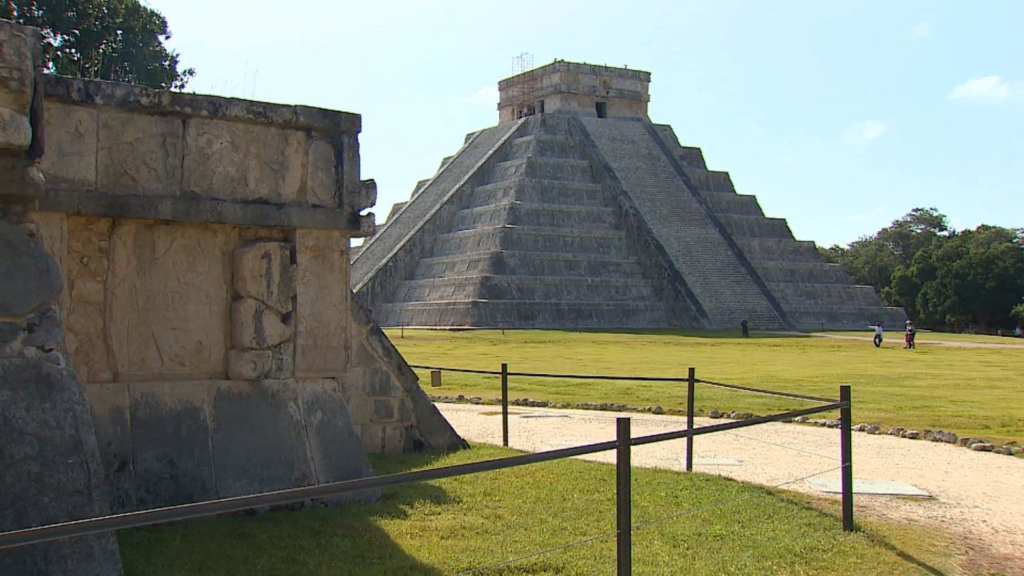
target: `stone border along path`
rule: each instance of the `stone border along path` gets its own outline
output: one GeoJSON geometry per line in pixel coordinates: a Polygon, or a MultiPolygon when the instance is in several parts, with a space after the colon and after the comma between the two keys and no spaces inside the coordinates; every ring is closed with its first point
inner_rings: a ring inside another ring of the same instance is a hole
{"type": "MultiPolygon", "coordinates": [[[[857,512],[881,519],[921,523],[950,531],[964,552],[958,569],[967,572],[1000,572],[1024,576],[1024,459],[974,452],[943,443],[911,442],[888,435],[853,434],[854,478],[903,481],[931,493],[930,499],[859,495],[854,498],[857,512]]],[[[696,466],[694,471],[720,475],[755,484],[773,485],[839,466],[839,429],[768,423],[749,429],[695,437],[695,458],[739,459],[740,466],[696,466]]],[[[685,428],[685,417],[563,409],[510,407],[510,447],[532,452],[615,439],[615,417],[631,416],[634,437],[685,428]]],[[[501,445],[500,409],[490,405],[436,404],[446,418],[466,440],[501,445]]],[[[634,448],[632,459],[634,465],[683,471],[686,440],[676,440],[634,448]]],[[[790,490],[827,497],[803,481],[785,486],[790,490]]],[[[589,460],[614,463],[614,451],[582,457],[589,460]]],[[[703,426],[722,421],[697,416],[695,426],[703,426]]],[[[820,478],[839,478],[839,470],[821,474],[820,478]]]]}

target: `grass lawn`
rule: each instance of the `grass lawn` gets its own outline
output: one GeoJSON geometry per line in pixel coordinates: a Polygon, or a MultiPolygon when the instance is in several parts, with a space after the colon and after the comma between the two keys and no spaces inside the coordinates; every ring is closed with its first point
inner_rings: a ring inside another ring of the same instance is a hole
{"type": "MultiPolygon", "coordinates": [[[[999,442],[1024,439],[1024,349],[929,347],[923,340],[916,351],[902,350],[902,340],[891,336],[879,350],[868,341],[759,335],[744,340],[735,332],[586,332],[550,331],[436,331],[431,330],[388,330],[393,342],[411,364],[497,370],[507,361],[511,371],[663,376],[686,376],[688,366],[696,366],[698,378],[836,398],[840,382],[853,385],[854,421],[922,429],[942,429],[965,435],[984,437],[999,442]]],[[[685,409],[686,384],[514,378],[510,378],[510,397],[564,402],[603,402],[685,409]]],[[[699,386],[695,405],[706,412],[712,409],[766,413],[806,407],[808,403],[699,386]]],[[[501,396],[498,376],[445,373],[442,388],[430,388],[427,371],[418,371],[427,391],[433,394],[479,396],[489,400],[501,396]]]]}
{"type": "MultiPolygon", "coordinates": [[[[295,512],[272,512],[256,517],[225,517],[124,531],[118,536],[127,576],[228,575],[454,574],[614,530],[614,466],[576,460],[561,461],[387,489],[379,503],[295,512]]],[[[870,523],[856,534],[843,533],[834,502],[763,489],[716,477],[639,468],[633,471],[634,523],[691,510],[695,513],[634,532],[633,559],[636,574],[931,574],[951,570],[955,546],[945,533],[908,525],[870,523]],[[719,501],[733,501],[725,506],[707,508],[719,501]]],[[[616,543],[612,537],[519,562],[488,574],[613,574],[616,543]]],[[[443,456],[417,454],[373,458],[379,474],[507,456],[515,452],[491,446],[478,446],[473,449],[443,456]]]]}
{"type": "MultiPolygon", "coordinates": [[[[940,342],[958,342],[999,344],[1024,347],[1024,339],[1018,338],[978,334],[965,334],[923,331],[918,331],[915,343],[940,342]]],[[[847,336],[852,335],[863,336],[869,338],[873,336],[873,329],[866,328],[862,331],[825,332],[826,334],[843,335],[847,336]]],[[[902,341],[903,333],[896,331],[886,331],[886,338],[902,341]]]]}

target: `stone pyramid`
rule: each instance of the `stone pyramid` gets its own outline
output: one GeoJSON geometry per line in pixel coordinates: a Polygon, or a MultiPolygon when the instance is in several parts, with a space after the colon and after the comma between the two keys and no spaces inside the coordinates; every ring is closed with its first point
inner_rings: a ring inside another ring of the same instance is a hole
{"type": "Polygon", "coordinates": [[[743,319],[758,329],[863,328],[878,321],[892,326],[906,318],[902,310],[884,308],[871,286],[855,286],[838,266],[823,262],[812,242],[795,240],[784,219],[766,218],[754,196],[737,194],[727,173],[707,169],[700,149],[681,146],[670,126],[652,124],[646,114],[650,73],[558,61],[500,82],[499,125],[469,135],[460,151],[443,161],[435,176],[418,184],[409,201],[394,206],[387,221],[353,258],[352,270],[355,293],[383,326],[550,328],[737,328],[743,319]]]}

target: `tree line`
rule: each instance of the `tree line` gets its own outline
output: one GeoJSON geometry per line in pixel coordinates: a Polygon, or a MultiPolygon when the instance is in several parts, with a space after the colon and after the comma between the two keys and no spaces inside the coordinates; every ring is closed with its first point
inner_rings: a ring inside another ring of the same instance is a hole
{"type": "Polygon", "coordinates": [[[191,68],[179,70],[179,55],[164,44],[171,36],[166,19],[157,11],[144,5],[137,0],[0,0],[0,18],[41,29],[43,36],[43,65],[46,72],[63,75],[138,84],[152,88],[182,90],[196,72],[191,68]]]}
{"type": "Polygon", "coordinates": [[[903,307],[918,326],[939,330],[992,332],[1024,325],[1024,229],[982,225],[970,230],[957,231],[950,227],[946,216],[933,207],[914,209],[872,235],[863,237],[845,247],[837,245],[818,249],[827,261],[840,264],[856,283],[874,286],[885,305],[903,307]]]}

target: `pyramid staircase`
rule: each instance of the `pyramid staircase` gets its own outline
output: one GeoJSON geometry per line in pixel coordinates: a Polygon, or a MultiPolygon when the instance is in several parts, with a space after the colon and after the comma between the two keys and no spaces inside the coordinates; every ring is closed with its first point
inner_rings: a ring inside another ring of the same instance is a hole
{"type": "Polygon", "coordinates": [[[697,192],[727,231],[775,298],[792,327],[803,329],[864,329],[868,323],[881,322],[887,325],[901,325],[906,318],[903,309],[883,307],[874,287],[855,285],[839,264],[825,263],[813,242],[796,240],[784,218],[766,218],[755,196],[737,194],[728,172],[708,170],[700,148],[681,146],[672,128],[667,125],[654,125],[655,130],[680,165],[697,192]]]}
{"type": "MultiPolygon", "coordinates": [[[[547,116],[524,119],[473,176],[473,186],[464,186],[446,201],[452,213],[446,226],[421,244],[421,256],[392,294],[373,306],[378,321],[384,326],[594,327],[652,328],[670,326],[678,314],[670,313],[655,289],[655,279],[647,278],[618,214],[616,200],[595,179],[595,170],[582,140],[569,134],[574,126],[568,117],[547,116]]],[[[401,212],[388,220],[401,220],[401,212]]]]}

